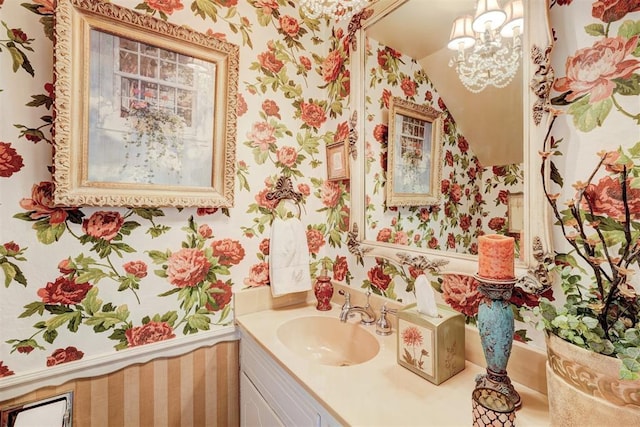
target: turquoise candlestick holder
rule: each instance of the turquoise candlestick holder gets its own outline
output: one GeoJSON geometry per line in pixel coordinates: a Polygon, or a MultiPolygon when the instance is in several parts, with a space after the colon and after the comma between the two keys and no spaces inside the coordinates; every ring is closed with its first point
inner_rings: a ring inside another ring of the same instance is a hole
{"type": "Polygon", "coordinates": [[[514,326],[514,318],[509,301],[517,279],[501,280],[487,278],[477,275],[473,275],[479,283],[478,289],[484,297],[479,307],[477,319],[477,324],[485,358],[487,364],[486,373],[476,376],[476,389],[483,388],[490,388],[508,396],[517,410],[522,405],[520,396],[513,386],[507,372],[507,366],[513,344],[514,326]]]}

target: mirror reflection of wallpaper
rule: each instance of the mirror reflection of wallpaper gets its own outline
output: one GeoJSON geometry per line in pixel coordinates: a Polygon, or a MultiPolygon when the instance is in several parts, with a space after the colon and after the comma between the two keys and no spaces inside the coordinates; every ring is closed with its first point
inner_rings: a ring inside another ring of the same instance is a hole
{"type": "MultiPolygon", "coordinates": [[[[482,234],[507,232],[507,206],[509,194],[521,192],[523,188],[523,173],[521,164],[487,167],[481,165],[471,149],[467,140],[458,130],[453,117],[448,114],[445,101],[441,98],[421,66],[410,57],[368,38],[366,58],[366,114],[365,121],[366,161],[366,239],[424,248],[472,254],[477,254],[477,237],[482,234]],[[415,103],[429,105],[445,113],[442,147],[441,199],[439,204],[432,206],[386,208],[385,195],[389,111],[388,107],[389,99],[398,96],[415,103]]],[[[478,119],[482,120],[482,112],[478,111],[478,119]]]]}

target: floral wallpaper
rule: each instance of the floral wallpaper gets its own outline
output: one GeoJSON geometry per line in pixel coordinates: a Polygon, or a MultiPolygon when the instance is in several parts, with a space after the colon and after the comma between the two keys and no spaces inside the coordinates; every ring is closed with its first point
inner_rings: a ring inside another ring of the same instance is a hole
{"type": "MultiPolygon", "coordinates": [[[[0,99],[5,107],[0,122],[0,241],[1,291],[0,377],[40,371],[59,364],[114,353],[124,349],[212,330],[233,321],[232,294],[251,287],[268,285],[269,232],[272,218],[295,215],[298,209],[289,203],[276,204],[265,198],[280,176],[290,177],[296,190],[303,194],[300,206],[314,273],[325,260],[335,280],[411,303],[413,272],[367,257],[361,265],[346,249],[350,202],[348,182],[326,181],[325,146],[348,136],[349,48],[345,28],[305,17],[292,0],[112,0],[116,4],[225,39],[241,47],[235,207],[227,209],[123,208],[54,207],[52,203],[52,24],[53,0],[0,1],[0,19],[5,35],[0,37],[0,99]]],[[[559,112],[552,134],[556,142],[555,175],[570,183],[592,166],[597,152],[620,145],[631,147],[638,141],[638,90],[640,6],[635,0],[552,0],[550,13],[557,41],[552,57],[557,79],[553,101],[559,112]]],[[[425,246],[435,237],[438,245],[471,246],[468,229],[474,231],[478,219],[492,231],[491,218],[504,218],[502,197],[495,183],[520,173],[515,165],[505,171],[481,168],[449,119],[443,176],[449,182],[443,207],[436,212],[409,211],[411,221],[392,224],[397,212],[385,212],[389,222],[379,222],[378,230],[404,231],[410,243],[416,234],[425,246]],[[433,232],[419,226],[427,217],[436,216],[443,228],[433,232]],[[482,204],[474,199],[482,193],[482,204]]],[[[443,299],[472,318],[475,312],[474,285],[461,277],[440,281],[443,299]]],[[[415,83],[415,101],[430,102],[444,112],[446,106],[425,76],[397,68],[415,83]]],[[[381,187],[384,183],[382,164],[383,133],[368,135],[370,168],[381,187]]],[[[389,87],[390,94],[402,94],[407,84],[389,87]]],[[[564,248],[556,234],[556,248],[564,248]]],[[[569,196],[572,188],[561,188],[569,196]]],[[[373,44],[370,53],[378,55],[373,44]]]]}
{"type": "Polygon", "coordinates": [[[324,164],[325,146],[348,136],[346,113],[349,91],[348,48],[342,29],[328,27],[324,21],[305,17],[294,2],[284,0],[146,1],[118,0],[113,3],[235,43],[241,48],[237,154],[236,205],[231,209],[119,208],[54,207],[52,174],[53,60],[53,0],[34,0],[30,2],[0,2],[1,22],[7,35],[0,40],[1,99],[14,107],[3,116],[0,131],[1,216],[0,261],[2,272],[3,327],[0,333],[0,376],[17,375],[65,363],[218,328],[232,323],[232,293],[251,287],[268,285],[269,225],[274,218],[291,216],[298,210],[287,202],[278,204],[265,198],[280,176],[289,177],[303,198],[300,204],[314,275],[320,262],[325,261],[337,280],[351,280],[344,244],[349,216],[348,182],[327,182],[324,164]]]}

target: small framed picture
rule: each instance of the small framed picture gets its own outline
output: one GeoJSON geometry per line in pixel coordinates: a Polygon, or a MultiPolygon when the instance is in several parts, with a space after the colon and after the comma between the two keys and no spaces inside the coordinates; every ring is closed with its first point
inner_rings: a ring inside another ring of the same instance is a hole
{"type": "Polygon", "coordinates": [[[516,193],[510,193],[508,196],[508,233],[514,233],[519,234],[523,230],[524,222],[524,196],[522,192],[516,193]]]}
{"type": "Polygon", "coordinates": [[[326,150],[327,160],[327,179],[330,181],[340,181],[349,179],[349,166],[347,149],[347,145],[345,141],[341,141],[339,142],[333,143],[327,146],[326,150]]]}

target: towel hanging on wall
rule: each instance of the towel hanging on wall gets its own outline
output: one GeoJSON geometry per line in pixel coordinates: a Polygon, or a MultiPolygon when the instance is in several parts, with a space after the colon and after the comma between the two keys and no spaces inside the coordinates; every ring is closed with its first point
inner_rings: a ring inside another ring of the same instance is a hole
{"type": "Polygon", "coordinates": [[[289,293],[307,291],[312,288],[309,263],[309,254],[305,227],[298,218],[292,218],[285,220],[276,217],[272,224],[270,240],[269,259],[269,271],[272,296],[279,296],[289,293]]]}

